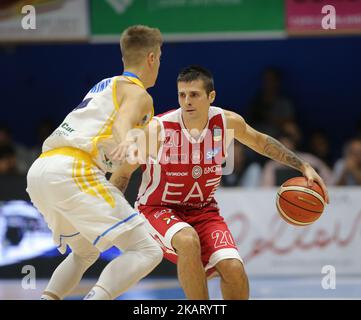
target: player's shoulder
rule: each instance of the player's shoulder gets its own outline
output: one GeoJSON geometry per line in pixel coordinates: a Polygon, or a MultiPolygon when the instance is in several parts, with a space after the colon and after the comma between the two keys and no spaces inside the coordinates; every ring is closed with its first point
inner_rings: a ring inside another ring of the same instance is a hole
{"type": "Polygon", "coordinates": [[[177,122],[179,119],[180,108],[176,109],[174,108],[166,112],[156,115],[156,117],[157,119],[158,117],[159,121],[164,121],[177,122]]]}
{"type": "Polygon", "coordinates": [[[243,117],[239,114],[233,111],[227,109],[223,109],[224,114],[227,120],[234,121],[243,121],[241,122],[245,121],[243,117]]]}
{"type": "Polygon", "coordinates": [[[124,100],[131,99],[136,101],[139,103],[148,104],[153,105],[153,100],[150,94],[143,88],[137,85],[132,84],[122,81],[118,80],[117,91],[118,96],[123,97],[124,100]]]}

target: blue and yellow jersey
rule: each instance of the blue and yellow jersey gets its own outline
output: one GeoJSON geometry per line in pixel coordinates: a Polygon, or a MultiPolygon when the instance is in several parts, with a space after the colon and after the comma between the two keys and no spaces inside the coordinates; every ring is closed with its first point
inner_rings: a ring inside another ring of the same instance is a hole
{"type": "MultiPolygon", "coordinates": [[[[87,94],[79,105],[71,112],[67,116],[57,129],[46,139],[43,145],[43,152],[49,152],[50,150],[68,147],[79,149],[87,153],[95,164],[104,172],[113,172],[116,166],[109,160],[109,154],[117,145],[112,135],[112,128],[117,112],[122,107],[118,103],[116,93],[116,88],[118,81],[127,81],[144,88],[142,83],[137,77],[126,76],[122,75],[105,79],[96,84],[87,94]]],[[[143,126],[153,117],[154,109],[150,114],[146,115],[138,125],[143,126]]]]}

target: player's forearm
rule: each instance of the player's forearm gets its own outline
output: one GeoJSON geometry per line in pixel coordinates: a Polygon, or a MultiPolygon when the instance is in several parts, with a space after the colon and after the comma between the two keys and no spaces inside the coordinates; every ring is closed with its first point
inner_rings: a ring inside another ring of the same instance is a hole
{"type": "Polygon", "coordinates": [[[131,136],[130,134],[131,130],[135,127],[135,124],[133,122],[129,121],[122,121],[122,122],[113,127],[113,136],[115,140],[118,144],[125,141],[130,140],[131,136]]]}
{"type": "Polygon", "coordinates": [[[277,140],[267,135],[263,134],[260,139],[259,148],[259,152],[264,155],[272,159],[295,169],[302,173],[309,164],[303,160],[277,140]]]}
{"type": "Polygon", "coordinates": [[[132,137],[132,130],[139,124],[143,117],[143,113],[132,105],[126,105],[120,110],[119,110],[112,129],[113,136],[115,140],[118,144],[127,141],[135,141],[132,137]]]}
{"type": "Polygon", "coordinates": [[[110,179],[109,181],[116,187],[124,194],[127,188],[129,183],[130,177],[113,174],[110,179]]]}

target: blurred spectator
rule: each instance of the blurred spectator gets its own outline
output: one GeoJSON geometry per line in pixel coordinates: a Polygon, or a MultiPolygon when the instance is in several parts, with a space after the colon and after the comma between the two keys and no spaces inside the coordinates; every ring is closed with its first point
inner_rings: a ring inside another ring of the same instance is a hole
{"type": "Polygon", "coordinates": [[[287,121],[295,119],[295,109],[293,104],[282,92],[282,76],[280,70],[273,68],[268,68],[263,71],[262,78],[262,85],[259,91],[252,100],[248,113],[247,120],[255,129],[270,135],[275,136],[279,134],[279,128],[287,121]]]}
{"type": "MultiPolygon", "coordinates": [[[[17,171],[20,173],[25,174],[29,168],[31,164],[31,161],[29,152],[27,148],[20,144],[16,143],[13,141],[10,129],[6,126],[0,124],[0,147],[6,147],[10,150],[11,148],[15,150],[16,166],[17,171]]],[[[8,152],[9,154],[9,151],[4,151],[7,149],[6,148],[1,152],[5,153],[8,152]]]]}
{"type": "Polygon", "coordinates": [[[356,137],[347,143],[344,152],[343,158],[337,161],[334,168],[334,185],[343,185],[350,186],[361,185],[361,137],[356,137]]]}
{"type": "Polygon", "coordinates": [[[303,134],[299,126],[295,120],[286,120],[282,125],[280,129],[280,133],[279,135],[283,134],[289,137],[293,140],[295,149],[298,149],[302,142],[303,138],[303,134]]]}
{"type": "MultiPolygon", "coordinates": [[[[262,175],[262,180],[261,185],[264,187],[269,187],[273,186],[280,185],[286,180],[290,178],[303,175],[298,171],[273,160],[269,160],[265,165],[262,175]]],[[[325,184],[330,185],[332,182],[332,175],[331,171],[327,165],[321,160],[315,156],[311,154],[307,153],[297,152],[295,143],[290,135],[283,134],[277,139],[282,143],[289,149],[297,153],[297,155],[310,164],[319,174],[324,180],[325,184]]]]}
{"type": "Polygon", "coordinates": [[[35,146],[31,148],[30,153],[30,155],[31,163],[35,161],[39,156],[42,152],[42,145],[46,138],[48,138],[55,129],[56,128],[53,120],[49,119],[43,119],[38,125],[36,129],[37,138],[37,142],[35,146]]]}
{"type": "MultiPolygon", "coordinates": [[[[256,163],[249,163],[246,158],[245,148],[242,144],[235,140],[234,143],[234,169],[231,175],[223,175],[221,183],[223,187],[231,187],[235,186],[250,187],[255,187],[259,185],[262,170],[260,165],[256,163]]],[[[232,156],[231,152],[229,152],[229,156],[232,156]]]]}
{"type": "MultiPolygon", "coordinates": [[[[274,136],[280,136],[281,134],[286,135],[292,139],[294,143],[294,148],[297,149],[301,143],[303,138],[303,133],[302,133],[300,128],[297,123],[293,120],[288,120],[284,122],[280,128],[276,128],[282,132],[274,136]]],[[[256,162],[262,166],[269,160],[268,158],[253,151],[247,149],[247,156],[252,162],[256,162]]]]}
{"type": "Polygon", "coordinates": [[[323,161],[332,169],[333,163],[331,154],[330,143],[329,139],[325,131],[321,130],[317,130],[313,132],[312,133],[310,137],[308,147],[308,151],[312,154],[316,156],[323,161]]]}
{"type": "Polygon", "coordinates": [[[0,175],[17,173],[17,161],[15,149],[12,145],[0,145],[0,175]]]}

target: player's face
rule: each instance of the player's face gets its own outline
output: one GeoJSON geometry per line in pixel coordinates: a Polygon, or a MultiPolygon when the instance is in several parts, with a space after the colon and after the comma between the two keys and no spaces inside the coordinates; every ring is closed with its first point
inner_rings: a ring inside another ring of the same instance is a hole
{"type": "Polygon", "coordinates": [[[204,87],[204,84],[202,80],[195,80],[190,82],[178,82],[178,102],[182,109],[183,116],[190,118],[201,118],[208,115],[208,111],[211,104],[214,100],[215,92],[213,91],[208,95],[204,87]]]}

